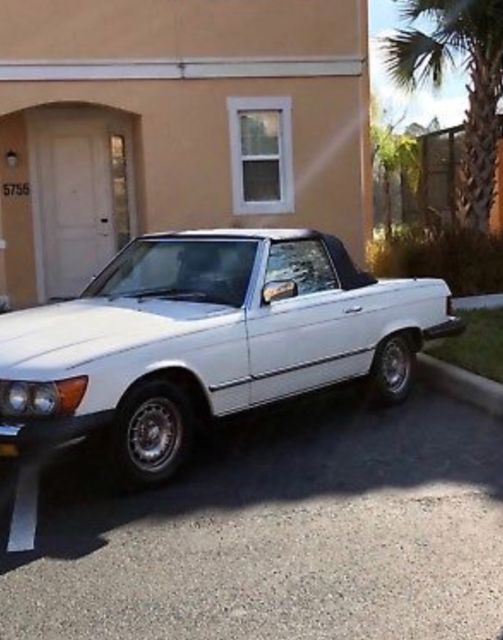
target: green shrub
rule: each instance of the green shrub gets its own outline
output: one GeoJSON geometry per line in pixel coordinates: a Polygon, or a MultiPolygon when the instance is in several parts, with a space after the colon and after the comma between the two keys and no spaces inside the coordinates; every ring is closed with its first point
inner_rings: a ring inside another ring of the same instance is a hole
{"type": "Polygon", "coordinates": [[[367,256],[370,269],[378,277],[437,277],[446,280],[455,296],[465,296],[503,292],[503,235],[488,235],[466,228],[449,227],[436,231],[412,227],[401,227],[395,231],[393,238],[388,240],[381,236],[377,236],[369,243],[367,256]]]}

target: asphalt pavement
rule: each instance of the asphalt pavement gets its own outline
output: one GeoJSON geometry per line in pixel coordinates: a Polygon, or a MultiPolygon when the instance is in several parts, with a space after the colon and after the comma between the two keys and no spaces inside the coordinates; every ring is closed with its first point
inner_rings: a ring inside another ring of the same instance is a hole
{"type": "Polygon", "coordinates": [[[378,411],[367,406],[358,387],[318,395],[230,422],[200,444],[192,462],[171,485],[146,493],[125,496],[116,490],[100,454],[100,443],[92,443],[60,453],[50,462],[44,461],[38,480],[38,509],[33,551],[8,553],[20,471],[14,464],[0,466],[0,640],[145,639],[234,639],[441,640],[445,639],[496,640],[503,637],[503,424],[470,407],[420,388],[404,407],[378,411]]]}

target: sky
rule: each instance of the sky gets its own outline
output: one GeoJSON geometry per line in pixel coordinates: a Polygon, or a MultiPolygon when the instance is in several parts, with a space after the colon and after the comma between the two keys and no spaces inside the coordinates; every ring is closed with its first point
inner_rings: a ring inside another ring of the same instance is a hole
{"type": "Polygon", "coordinates": [[[400,16],[399,4],[390,0],[369,0],[370,10],[370,58],[372,91],[377,97],[382,109],[388,112],[388,118],[394,123],[402,120],[401,129],[414,121],[426,127],[434,117],[438,117],[442,128],[458,125],[462,123],[467,106],[466,77],[462,71],[454,70],[448,73],[442,91],[436,91],[430,86],[421,87],[411,94],[396,87],[390,79],[384,65],[384,56],[379,39],[392,34],[393,30],[405,25],[400,16]]]}

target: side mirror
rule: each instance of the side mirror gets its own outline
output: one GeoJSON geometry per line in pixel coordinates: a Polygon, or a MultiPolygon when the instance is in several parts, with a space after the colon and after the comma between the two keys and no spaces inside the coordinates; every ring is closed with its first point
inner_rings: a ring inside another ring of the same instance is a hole
{"type": "Polygon", "coordinates": [[[293,298],[298,296],[298,287],[295,281],[274,281],[266,284],[262,291],[262,300],[265,305],[268,305],[276,301],[293,298]]]}

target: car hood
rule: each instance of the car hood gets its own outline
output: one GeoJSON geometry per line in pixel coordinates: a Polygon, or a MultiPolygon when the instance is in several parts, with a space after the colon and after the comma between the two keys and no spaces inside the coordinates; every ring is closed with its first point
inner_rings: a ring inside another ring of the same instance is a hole
{"type": "Polygon", "coordinates": [[[74,301],[6,314],[0,317],[0,378],[9,378],[18,371],[27,371],[37,368],[42,372],[56,367],[66,369],[75,367],[81,363],[142,345],[175,337],[224,323],[239,311],[235,309],[219,305],[172,301],[149,300],[141,303],[133,300],[108,301],[104,299],[83,299],[74,301]]]}

